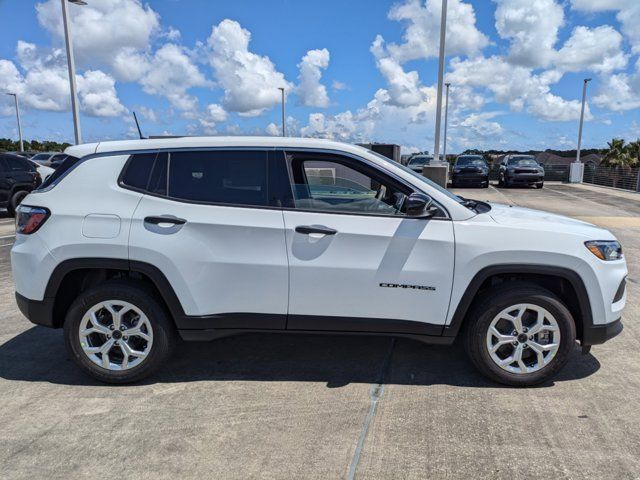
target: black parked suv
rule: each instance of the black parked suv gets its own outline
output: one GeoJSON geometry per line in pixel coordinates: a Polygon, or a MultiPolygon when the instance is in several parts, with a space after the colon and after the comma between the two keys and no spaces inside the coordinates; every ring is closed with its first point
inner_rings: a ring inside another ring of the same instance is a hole
{"type": "Polygon", "coordinates": [[[532,155],[506,155],[500,164],[499,179],[499,186],[509,187],[516,185],[521,185],[530,186],[535,185],[536,188],[542,188],[544,183],[544,169],[536,160],[532,155]]]}
{"type": "Polygon", "coordinates": [[[9,214],[13,216],[17,207],[27,194],[39,186],[42,182],[41,177],[36,168],[30,161],[23,157],[16,155],[4,153],[0,153],[0,208],[4,207],[8,209],[9,214]]]}
{"type": "Polygon", "coordinates": [[[489,184],[489,168],[483,157],[479,155],[463,155],[458,156],[452,170],[451,180],[453,187],[465,185],[478,185],[483,188],[488,188],[489,184]]]}

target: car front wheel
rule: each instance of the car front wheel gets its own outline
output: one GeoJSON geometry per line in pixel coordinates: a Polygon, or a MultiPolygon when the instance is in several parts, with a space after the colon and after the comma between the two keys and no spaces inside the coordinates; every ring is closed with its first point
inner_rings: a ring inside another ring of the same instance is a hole
{"type": "Polygon", "coordinates": [[[532,386],[552,379],[563,367],[575,345],[576,335],[573,317],[561,300],[548,290],[529,284],[519,284],[505,289],[489,292],[482,301],[478,302],[467,319],[466,340],[467,351],[473,363],[484,375],[497,382],[513,386],[532,386]]]}
{"type": "Polygon", "coordinates": [[[126,383],[138,381],[150,375],[159,368],[169,355],[175,342],[175,332],[167,314],[155,295],[133,282],[127,281],[112,281],[92,288],[80,294],[69,309],[64,323],[65,341],[68,352],[81,369],[98,380],[109,383],[126,383]]]}

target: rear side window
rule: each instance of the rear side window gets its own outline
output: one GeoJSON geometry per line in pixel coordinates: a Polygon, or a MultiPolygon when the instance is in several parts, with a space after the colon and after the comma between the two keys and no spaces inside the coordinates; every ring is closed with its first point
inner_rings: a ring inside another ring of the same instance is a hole
{"type": "Polygon", "coordinates": [[[31,166],[25,159],[19,157],[9,156],[8,155],[4,157],[8,171],[12,172],[23,171],[32,171],[36,168],[31,166]]]}
{"type": "Polygon", "coordinates": [[[215,151],[171,152],[169,162],[168,196],[177,199],[208,203],[257,206],[269,206],[269,193],[267,188],[268,168],[267,151],[234,151],[215,151]]]}
{"type": "Polygon", "coordinates": [[[157,155],[157,151],[153,153],[149,153],[132,155],[126,167],[121,180],[123,184],[137,189],[146,190],[157,155]]]}
{"type": "Polygon", "coordinates": [[[42,184],[38,189],[41,190],[52,188],[61,180],[63,176],[75,166],[80,160],[79,158],[69,155],[60,165],[42,184]]]}

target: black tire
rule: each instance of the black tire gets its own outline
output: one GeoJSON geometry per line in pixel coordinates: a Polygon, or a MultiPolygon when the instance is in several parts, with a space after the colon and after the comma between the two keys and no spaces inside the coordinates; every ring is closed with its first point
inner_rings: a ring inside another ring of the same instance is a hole
{"type": "Polygon", "coordinates": [[[536,183],[536,185],[535,185],[537,189],[542,189],[544,184],[544,182],[538,182],[540,183],[536,183]]]}
{"type": "Polygon", "coordinates": [[[137,282],[125,280],[115,280],[106,282],[81,293],[68,310],[65,320],[64,327],[65,344],[69,354],[81,369],[93,377],[103,382],[117,384],[129,383],[138,381],[153,374],[171,354],[176,342],[177,335],[173,323],[161,302],[154,293],[148,290],[137,282]],[[139,364],[129,369],[120,371],[104,368],[92,362],[82,349],[80,342],[79,328],[83,317],[91,307],[106,300],[116,300],[125,301],[132,304],[143,312],[147,316],[153,331],[153,341],[147,357],[139,364]]]}
{"type": "Polygon", "coordinates": [[[489,180],[487,179],[486,181],[481,184],[481,188],[488,188],[489,186],[489,180]]]}
{"type": "Polygon", "coordinates": [[[575,346],[576,338],[575,322],[570,312],[561,300],[549,291],[533,284],[521,283],[514,283],[513,285],[492,290],[486,294],[482,300],[476,303],[467,317],[465,326],[464,339],[467,352],[471,360],[479,371],[488,378],[502,384],[521,387],[533,386],[550,380],[563,368],[575,346]],[[486,335],[493,318],[503,310],[509,307],[521,303],[528,303],[539,306],[545,309],[556,319],[560,332],[560,345],[554,358],[546,365],[537,371],[529,373],[512,373],[500,367],[492,360],[486,344],[486,335]]]}
{"type": "Polygon", "coordinates": [[[30,193],[24,190],[19,190],[12,195],[7,206],[7,210],[10,216],[15,216],[15,211],[16,213],[17,208],[25,197],[30,193]]]}

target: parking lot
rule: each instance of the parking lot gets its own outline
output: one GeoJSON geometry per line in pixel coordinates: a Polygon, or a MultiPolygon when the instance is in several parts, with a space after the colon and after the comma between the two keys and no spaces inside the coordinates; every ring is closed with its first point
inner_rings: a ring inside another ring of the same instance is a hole
{"type": "Polygon", "coordinates": [[[533,389],[512,389],[491,383],[476,373],[461,347],[435,347],[404,339],[309,335],[245,335],[211,342],[181,345],[172,361],[157,375],[142,384],[118,387],[99,384],[82,374],[65,354],[62,332],[33,326],[20,314],[14,300],[9,258],[14,222],[0,211],[0,478],[75,478],[82,476],[129,478],[497,478],[640,478],[640,195],[585,185],[569,185],[548,182],[543,189],[456,189],[464,197],[521,205],[571,216],[609,228],[622,242],[629,267],[628,298],[624,331],[619,337],[583,356],[578,348],[556,382],[533,389]]]}

